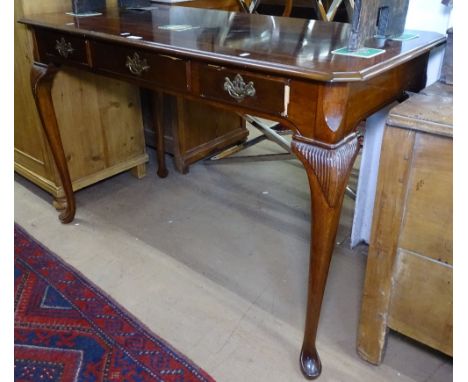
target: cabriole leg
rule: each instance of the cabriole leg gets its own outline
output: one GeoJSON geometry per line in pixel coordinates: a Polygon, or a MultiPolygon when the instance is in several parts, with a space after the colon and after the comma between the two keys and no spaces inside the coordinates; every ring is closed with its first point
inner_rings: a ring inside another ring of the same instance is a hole
{"type": "Polygon", "coordinates": [[[311,140],[297,136],[293,138],[292,147],[293,151],[303,163],[307,173],[310,187],[311,199],[311,239],[307,311],[303,345],[300,357],[301,369],[306,377],[312,379],[317,378],[321,372],[321,362],[316,349],[316,337],[322,301],[332,254],[334,247],[344,193],[351,169],[358,152],[358,141],[356,135],[352,134],[338,144],[327,147],[311,140]]]}
{"type": "Polygon", "coordinates": [[[74,196],[66,159],[62,143],[54,109],[51,92],[53,80],[58,70],[56,66],[34,63],[31,70],[31,85],[33,94],[45,134],[53,155],[55,163],[59,173],[65,195],[65,203],[61,202],[61,208],[64,207],[59,216],[61,223],[70,223],[74,218],[76,208],[74,196]]]}

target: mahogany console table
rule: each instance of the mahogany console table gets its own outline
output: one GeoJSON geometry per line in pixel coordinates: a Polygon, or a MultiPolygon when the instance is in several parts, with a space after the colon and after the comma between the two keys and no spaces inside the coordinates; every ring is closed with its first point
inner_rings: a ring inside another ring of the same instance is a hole
{"type": "MultiPolygon", "coordinates": [[[[331,55],[332,50],[346,46],[349,26],[344,24],[201,9],[158,5],[158,9],[151,11],[124,11],[109,9],[99,17],[74,17],[61,13],[36,15],[19,20],[31,27],[35,45],[35,60],[31,73],[31,84],[45,133],[50,144],[66,195],[66,208],[59,216],[63,223],[72,222],[75,214],[75,201],[51,96],[52,79],[62,64],[131,82],[145,88],[198,100],[236,112],[253,114],[280,122],[295,131],[291,147],[307,171],[311,195],[311,240],[307,314],[300,364],[304,375],[309,378],[319,377],[321,370],[321,363],[315,346],[318,321],[345,188],[352,165],[359,148],[355,130],[360,121],[387,104],[399,98],[405,90],[418,90],[424,87],[429,50],[445,41],[445,37],[436,33],[418,32],[419,37],[405,42],[385,41],[385,54],[368,59],[331,55]]],[[[162,140],[158,140],[159,176],[165,176],[162,140]]],[[[155,102],[157,121],[163,109],[155,102]]],[[[377,46],[378,41],[369,41],[368,45],[377,46]]]]}

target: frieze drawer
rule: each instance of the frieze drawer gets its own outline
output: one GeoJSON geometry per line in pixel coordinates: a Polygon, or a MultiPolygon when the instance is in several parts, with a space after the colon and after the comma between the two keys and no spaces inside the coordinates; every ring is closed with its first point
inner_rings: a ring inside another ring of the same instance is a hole
{"type": "Polygon", "coordinates": [[[85,65],[88,66],[85,37],[44,29],[36,29],[35,34],[39,57],[41,62],[70,63],[85,65]]]}
{"type": "Polygon", "coordinates": [[[281,115],[287,115],[287,110],[289,99],[289,80],[282,78],[258,75],[244,72],[219,66],[201,64],[199,71],[199,91],[201,97],[231,103],[266,112],[281,115]]]}
{"type": "Polygon", "coordinates": [[[176,57],[160,54],[150,52],[146,50],[122,45],[109,44],[93,41],[91,44],[91,48],[93,60],[93,66],[95,70],[127,77],[149,85],[153,84],[158,87],[176,91],[187,91],[188,86],[186,70],[187,65],[187,61],[176,57]]]}

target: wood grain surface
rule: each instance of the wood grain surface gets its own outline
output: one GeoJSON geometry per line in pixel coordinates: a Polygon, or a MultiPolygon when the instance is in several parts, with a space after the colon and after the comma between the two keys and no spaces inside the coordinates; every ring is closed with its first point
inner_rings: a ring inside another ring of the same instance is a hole
{"type": "MultiPolygon", "coordinates": [[[[325,81],[360,81],[371,78],[400,64],[426,52],[445,41],[445,36],[432,32],[418,32],[419,38],[402,42],[388,40],[384,45],[385,53],[369,59],[332,55],[332,51],[346,46],[350,25],[346,24],[230,12],[219,10],[199,9],[158,5],[158,10],[143,12],[128,11],[122,12],[110,7],[103,16],[76,19],[61,13],[45,14],[23,18],[20,22],[100,39],[104,36],[108,40],[143,48],[147,47],[153,51],[183,57],[199,58],[215,64],[239,65],[251,69],[267,68],[270,72],[297,77],[325,81]],[[190,25],[193,29],[182,31],[167,30],[169,25],[190,25]],[[120,34],[128,33],[141,39],[130,39],[120,34]]],[[[380,44],[377,40],[369,40],[370,47],[380,44]]]]}

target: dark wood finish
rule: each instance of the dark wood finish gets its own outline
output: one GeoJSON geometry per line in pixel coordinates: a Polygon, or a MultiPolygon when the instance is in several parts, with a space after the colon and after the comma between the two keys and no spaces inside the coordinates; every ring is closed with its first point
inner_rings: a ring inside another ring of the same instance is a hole
{"type": "Polygon", "coordinates": [[[243,11],[238,0],[192,0],[194,1],[180,2],[175,5],[179,6],[198,8],[209,9],[214,9],[230,11],[238,12],[243,11]]]}
{"type": "Polygon", "coordinates": [[[314,145],[312,141],[293,138],[292,149],[304,165],[308,176],[311,196],[311,214],[312,218],[311,231],[312,242],[309,269],[308,300],[307,307],[307,318],[305,328],[303,345],[300,358],[301,368],[307,378],[317,378],[321,372],[321,362],[315,346],[318,324],[323,296],[331,258],[333,252],[344,192],[353,164],[358,152],[359,144],[356,135],[352,134],[345,141],[334,147],[322,147],[314,145]]]}
{"type": "MultiPolygon", "coordinates": [[[[231,145],[243,142],[247,139],[248,133],[244,120],[238,114],[208,105],[202,102],[164,94],[164,125],[165,151],[173,155],[176,169],[182,173],[188,173],[190,165],[213,154],[231,145]]],[[[151,137],[149,143],[156,142],[153,128],[145,128],[145,137],[151,137]]]]}
{"type": "Polygon", "coordinates": [[[82,64],[88,66],[86,47],[86,43],[83,39],[72,34],[47,30],[38,30],[36,39],[39,57],[41,57],[41,61],[46,62],[51,61],[59,63],[71,61],[78,64],[82,64]],[[72,50],[70,50],[66,57],[62,56],[57,48],[57,44],[62,41],[70,45],[72,50]]]}
{"type": "Polygon", "coordinates": [[[97,71],[116,76],[120,78],[127,78],[135,80],[143,87],[147,83],[162,89],[172,90],[182,92],[186,91],[188,86],[188,80],[185,75],[187,62],[180,58],[174,56],[158,54],[154,54],[147,49],[131,49],[126,46],[115,46],[117,45],[93,41],[89,44],[94,67],[97,71]],[[136,58],[145,63],[145,69],[140,74],[132,73],[127,64],[128,60],[136,58]]]}
{"type": "MultiPolygon", "coordinates": [[[[182,174],[188,173],[191,165],[212,155],[230,146],[244,142],[247,138],[249,133],[244,120],[240,115],[199,101],[191,100],[163,93],[163,123],[165,152],[173,157],[175,169],[182,174]]],[[[146,144],[156,148],[157,138],[153,122],[151,107],[151,98],[146,91],[142,88],[142,106],[144,122],[144,132],[146,144]]]]}
{"type": "MultiPolygon", "coordinates": [[[[115,45],[115,49],[130,54],[137,50],[156,57],[170,56],[182,60],[187,65],[174,65],[171,75],[173,79],[187,78],[186,88],[166,88],[158,83],[121,75],[119,70],[103,71],[101,65],[108,65],[93,58],[94,50],[88,49],[88,60],[92,70],[121,78],[157,91],[165,90],[171,94],[206,103],[239,113],[247,113],[254,109],[256,115],[279,121],[294,132],[292,148],[304,165],[308,176],[312,199],[311,254],[308,302],[305,334],[301,357],[301,367],[306,377],[315,378],[320,374],[321,366],[315,344],[315,340],[322,299],[339,219],[344,190],[357,150],[356,130],[358,123],[380,107],[398,98],[413,83],[412,78],[421,79],[426,69],[427,57],[431,48],[444,42],[445,37],[435,33],[419,32],[420,38],[403,42],[387,41],[385,54],[369,59],[333,56],[330,51],[345,46],[350,25],[297,19],[162,6],[139,19],[134,14],[110,9],[102,16],[80,19],[74,19],[62,14],[51,14],[23,19],[35,32],[44,28],[72,33],[83,38],[90,47],[98,43],[115,45]],[[234,101],[224,94],[226,79],[223,74],[216,75],[214,81],[205,76],[209,64],[223,67],[220,73],[239,74],[247,78],[243,89],[249,94],[245,98],[234,101]],[[192,25],[195,29],[179,32],[159,28],[169,24],[192,25]],[[121,36],[123,31],[143,38],[139,40],[131,40],[121,36]],[[259,86],[259,95],[253,104],[249,97],[254,97],[251,87],[259,86]],[[264,93],[264,84],[273,84],[274,92],[264,93]]],[[[62,171],[63,183],[69,183],[68,174],[62,171]]],[[[68,193],[67,200],[73,201],[73,194],[68,193]]],[[[56,125],[45,129],[58,130],[56,125]]]]}
{"type": "Polygon", "coordinates": [[[255,110],[259,110],[280,116],[285,110],[285,87],[288,86],[289,80],[275,77],[258,75],[243,71],[238,69],[234,70],[219,66],[201,64],[196,69],[198,73],[197,77],[198,81],[197,85],[200,97],[209,99],[215,101],[226,102],[234,105],[240,102],[227,93],[223,86],[227,78],[232,82],[238,74],[247,83],[252,82],[256,93],[252,96],[246,96],[241,102],[243,107],[255,110]]]}
{"type": "Polygon", "coordinates": [[[153,123],[153,127],[155,128],[156,138],[155,144],[157,152],[158,166],[157,173],[159,177],[163,178],[167,177],[168,173],[165,163],[164,154],[165,156],[164,137],[164,129],[163,118],[164,114],[163,103],[163,94],[155,91],[151,93],[151,102],[152,106],[150,109],[152,113],[153,123]]]}
{"type": "MultiPolygon", "coordinates": [[[[418,32],[419,38],[401,42],[388,40],[385,44],[386,53],[369,59],[346,57],[331,55],[330,51],[346,46],[350,25],[339,23],[333,23],[230,12],[158,5],[158,11],[148,12],[152,17],[142,18],[143,12],[138,12],[139,18],[134,13],[120,12],[112,7],[102,16],[76,19],[65,14],[53,13],[23,19],[22,21],[37,28],[42,26],[75,34],[94,41],[113,42],[127,46],[131,49],[144,48],[170,56],[184,57],[226,67],[232,66],[249,70],[288,77],[322,81],[345,82],[367,80],[420,55],[445,41],[445,37],[437,33],[429,32],[418,32]],[[172,31],[158,28],[169,24],[178,25],[194,25],[197,29],[182,32],[172,31]],[[143,38],[139,40],[132,40],[120,35],[125,32],[143,38]],[[270,31],[265,39],[265,31],[270,31]],[[203,27],[204,21],[210,24],[203,27]],[[248,52],[248,56],[240,55],[248,52]]],[[[378,46],[380,41],[370,40],[368,46],[378,46]]]]}
{"type": "MultiPolygon", "coordinates": [[[[241,143],[247,139],[248,131],[242,118],[238,114],[210,106],[200,102],[185,99],[164,94],[162,101],[164,105],[164,125],[165,151],[173,155],[175,167],[181,173],[188,173],[190,165],[211,155],[231,145],[241,143]]],[[[239,0],[194,0],[175,4],[179,6],[236,11],[242,11],[239,0]]],[[[145,136],[147,143],[151,146],[155,146],[156,136],[151,122],[145,125],[145,136]]],[[[143,114],[146,114],[145,106],[143,106],[143,114]]]]}
{"type": "Polygon", "coordinates": [[[31,70],[31,85],[33,94],[43,127],[53,155],[55,163],[58,169],[64,190],[66,199],[66,204],[61,199],[60,208],[63,209],[59,216],[61,223],[70,223],[74,218],[76,208],[70,176],[57,122],[53,105],[51,91],[54,78],[57,72],[57,67],[52,64],[46,65],[38,63],[34,63],[31,70]]]}

